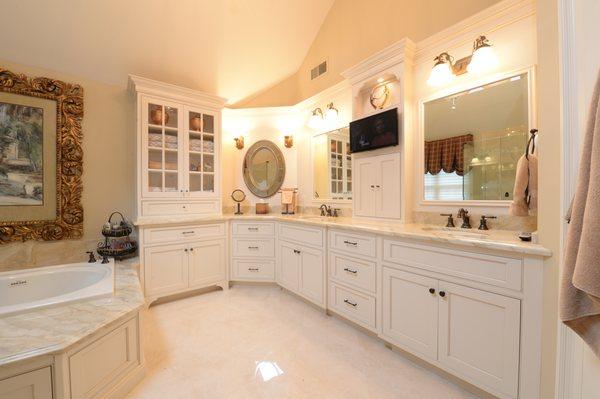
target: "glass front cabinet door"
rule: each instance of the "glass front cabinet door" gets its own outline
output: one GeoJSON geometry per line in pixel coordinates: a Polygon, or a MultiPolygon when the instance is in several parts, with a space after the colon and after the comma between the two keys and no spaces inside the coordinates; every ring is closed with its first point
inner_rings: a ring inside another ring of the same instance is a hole
{"type": "Polygon", "coordinates": [[[174,198],[214,196],[216,192],[218,156],[218,115],[180,104],[166,102],[150,98],[145,98],[142,105],[142,133],[143,165],[142,169],[143,197],[174,198]]]}

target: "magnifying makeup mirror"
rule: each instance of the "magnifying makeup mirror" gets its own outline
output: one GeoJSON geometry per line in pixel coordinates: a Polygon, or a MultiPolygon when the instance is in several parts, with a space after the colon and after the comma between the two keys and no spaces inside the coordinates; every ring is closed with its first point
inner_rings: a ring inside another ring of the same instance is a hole
{"type": "Polygon", "coordinates": [[[241,215],[242,213],[240,203],[244,201],[246,197],[246,195],[243,190],[237,189],[232,192],[231,197],[237,204],[237,211],[234,213],[237,215],[241,215]]]}

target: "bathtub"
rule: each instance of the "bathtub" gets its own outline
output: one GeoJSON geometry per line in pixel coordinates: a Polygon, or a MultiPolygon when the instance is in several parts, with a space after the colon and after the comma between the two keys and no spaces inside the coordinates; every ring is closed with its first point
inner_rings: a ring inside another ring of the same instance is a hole
{"type": "Polygon", "coordinates": [[[99,261],[95,263],[79,263],[6,272],[0,273],[0,316],[16,313],[69,302],[112,295],[114,290],[114,259],[103,265],[99,261]]]}

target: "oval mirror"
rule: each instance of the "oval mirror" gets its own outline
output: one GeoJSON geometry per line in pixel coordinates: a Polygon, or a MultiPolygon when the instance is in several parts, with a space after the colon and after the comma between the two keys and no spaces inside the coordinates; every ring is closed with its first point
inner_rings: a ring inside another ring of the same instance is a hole
{"type": "Polygon", "coordinates": [[[243,175],[245,183],[250,191],[258,197],[265,198],[273,196],[280,188],[283,182],[285,175],[285,163],[283,155],[281,151],[273,142],[266,140],[261,140],[252,145],[248,150],[245,157],[243,165],[243,175]]]}

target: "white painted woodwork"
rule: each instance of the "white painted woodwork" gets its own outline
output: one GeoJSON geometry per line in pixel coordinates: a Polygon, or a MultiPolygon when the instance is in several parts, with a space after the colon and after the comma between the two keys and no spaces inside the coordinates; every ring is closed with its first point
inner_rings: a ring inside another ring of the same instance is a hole
{"type": "Polygon", "coordinates": [[[298,292],[300,276],[299,277],[300,270],[301,258],[297,252],[298,250],[296,245],[284,241],[280,241],[279,246],[279,257],[277,267],[277,281],[279,284],[293,292],[298,292]]]}
{"type": "Polygon", "coordinates": [[[520,301],[515,299],[455,284],[440,281],[439,286],[440,296],[443,291],[446,295],[439,300],[439,362],[458,374],[477,382],[481,386],[485,386],[513,398],[518,398],[520,335],[520,301]]]}
{"type": "Polygon", "coordinates": [[[355,159],[353,168],[355,174],[354,213],[357,216],[399,219],[401,215],[401,157],[399,153],[390,153],[390,154],[367,156],[355,159]]]}
{"type": "Polygon", "coordinates": [[[290,224],[282,222],[283,223],[279,223],[279,233],[278,238],[288,240],[288,241],[301,243],[318,247],[323,247],[325,234],[323,228],[317,228],[290,224]]]}
{"type": "Polygon", "coordinates": [[[190,246],[188,251],[189,261],[189,288],[202,287],[226,279],[224,264],[226,264],[226,243],[224,239],[218,239],[220,240],[201,241],[190,246]]]}
{"type": "Polygon", "coordinates": [[[329,235],[329,243],[332,250],[337,250],[347,254],[358,255],[367,257],[375,260],[377,252],[377,240],[375,236],[361,234],[351,233],[339,230],[330,230],[329,235]]]}
{"type": "Polygon", "coordinates": [[[268,281],[273,281],[275,278],[275,261],[266,259],[262,260],[248,259],[235,259],[232,261],[233,269],[233,275],[234,279],[245,280],[268,281]]]}
{"type": "Polygon", "coordinates": [[[134,318],[111,331],[99,339],[73,354],[69,356],[70,383],[71,399],[79,399],[100,397],[105,389],[140,363],[139,342],[139,335],[137,318],[134,318]]]}
{"type": "Polygon", "coordinates": [[[390,239],[383,239],[383,261],[431,270],[440,273],[514,290],[521,290],[522,278],[522,259],[457,250],[416,243],[390,239]]]}
{"type": "Polygon", "coordinates": [[[358,259],[350,254],[344,255],[330,250],[329,255],[329,262],[330,278],[350,286],[367,291],[374,294],[377,289],[377,283],[376,279],[377,273],[377,263],[358,259]]]}
{"type": "Polygon", "coordinates": [[[163,216],[186,215],[195,216],[217,214],[221,212],[218,202],[212,201],[174,201],[164,201],[142,201],[141,206],[141,212],[143,216],[163,216]]]}
{"type": "Polygon", "coordinates": [[[364,294],[360,292],[330,281],[329,288],[329,307],[337,313],[366,328],[372,330],[376,330],[376,299],[372,296],[364,294]]]}
{"type": "Polygon", "coordinates": [[[325,306],[325,260],[322,250],[317,250],[302,246],[297,249],[300,251],[300,264],[299,287],[299,293],[305,297],[311,300],[315,303],[323,307],[325,306]]]}
{"type": "Polygon", "coordinates": [[[275,242],[274,238],[241,238],[237,237],[232,243],[233,249],[233,257],[275,257],[275,242]]]}
{"type": "Polygon", "coordinates": [[[53,399],[51,367],[45,367],[40,369],[24,373],[4,379],[0,380],[0,399],[53,399]]]}
{"type": "Polygon", "coordinates": [[[154,247],[146,247],[144,254],[144,279],[146,295],[155,297],[181,291],[188,288],[188,252],[184,251],[190,246],[187,244],[173,244],[154,247]]]}
{"type": "Polygon", "coordinates": [[[438,335],[438,280],[386,267],[383,267],[382,300],[382,333],[384,337],[399,346],[408,348],[431,359],[437,359],[438,335]],[[429,292],[434,289],[434,293],[429,292]]]}
{"type": "Polygon", "coordinates": [[[235,236],[274,236],[275,232],[275,224],[272,222],[245,222],[234,221],[232,224],[232,234],[235,236]]]}
{"type": "Polygon", "coordinates": [[[167,227],[157,227],[145,229],[144,242],[146,245],[159,244],[163,244],[173,242],[191,241],[201,239],[208,236],[210,237],[217,236],[226,236],[226,231],[225,224],[221,223],[216,224],[196,225],[189,226],[167,227]]]}

